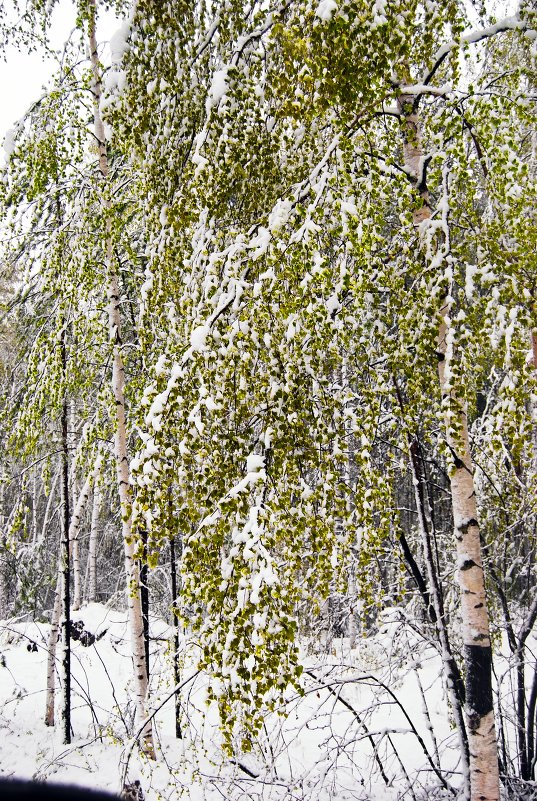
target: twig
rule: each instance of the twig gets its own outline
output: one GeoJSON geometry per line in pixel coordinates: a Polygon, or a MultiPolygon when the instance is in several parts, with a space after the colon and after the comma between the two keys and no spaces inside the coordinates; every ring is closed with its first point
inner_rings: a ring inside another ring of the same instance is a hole
{"type": "Polygon", "coordinates": [[[201,670],[197,670],[190,677],[175,685],[168,694],[155,708],[138,726],[137,730],[131,738],[127,747],[122,753],[120,760],[120,766],[123,762],[121,773],[121,789],[125,785],[128,771],[128,767],[132,753],[137,742],[149,722],[151,722],[159,710],[184,687],[193,681],[199,674],[201,670]]]}

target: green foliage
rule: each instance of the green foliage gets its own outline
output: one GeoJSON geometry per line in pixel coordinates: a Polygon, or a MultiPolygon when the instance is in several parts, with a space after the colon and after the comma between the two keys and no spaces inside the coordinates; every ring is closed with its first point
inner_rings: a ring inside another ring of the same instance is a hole
{"type": "MultiPolygon", "coordinates": [[[[393,505],[400,458],[418,430],[449,472],[455,461],[450,443],[461,437],[461,415],[469,412],[492,482],[480,481],[486,537],[495,538],[497,522],[485,514],[493,484],[511,489],[518,470],[533,488],[534,371],[528,361],[529,334],[536,329],[535,171],[531,163],[536,121],[527,59],[513,56],[513,47],[535,60],[534,39],[523,35],[532,20],[505,23],[506,32],[484,31],[477,64],[470,57],[465,2],[371,2],[198,3],[139,0],[121,64],[114,64],[106,80],[105,114],[112,131],[112,180],[99,182],[83,124],[74,120],[89,86],[87,73],[66,93],[63,80],[34,109],[35,124],[20,138],[5,191],[8,208],[28,207],[35,226],[46,222],[53,231],[25,252],[28,291],[37,293],[39,309],[28,316],[43,321],[33,340],[17,425],[30,451],[38,446],[37,420],[58,411],[62,398],[97,392],[97,402],[85,405],[90,453],[112,399],[101,378],[114,343],[108,341],[102,293],[110,267],[103,243],[111,239],[126,301],[121,310],[128,334],[129,413],[139,429],[138,452],[132,462],[134,537],[147,536],[147,559],[152,567],[170,537],[183,541],[181,615],[196,630],[202,647],[200,664],[211,676],[210,698],[219,704],[226,748],[240,735],[246,750],[266,708],[277,708],[289,683],[300,686],[297,610],[306,603],[318,607],[333,585],[343,589],[350,569],[357,568],[360,596],[369,604],[379,603],[377,568],[399,523],[393,505]],[[440,319],[446,323],[445,388],[441,398],[436,368],[440,319]],[[68,331],[69,362],[78,368],[63,375],[58,353],[68,331]],[[421,163],[409,169],[408,151],[422,149],[421,163]],[[431,212],[420,225],[416,218],[426,203],[431,212]],[[488,394],[484,415],[475,401],[488,394]],[[511,474],[501,466],[507,452],[511,474]],[[448,419],[447,437],[438,434],[448,419]]],[[[533,505],[525,498],[504,508],[506,524],[533,505]]],[[[78,4],[81,24],[95,11],[92,2],[78,4]]],[[[404,592],[398,566],[396,597],[404,592]]]]}
{"type": "MultiPolygon", "coordinates": [[[[322,15],[312,3],[295,2],[273,9],[252,4],[246,16],[232,3],[222,4],[211,18],[202,4],[182,13],[167,3],[139,3],[126,59],[127,88],[109,114],[126,150],[139,156],[140,189],[147,198],[148,261],[140,331],[144,356],[154,375],[143,400],[142,447],[133,464],[137,489],[133,521],[149,532],[149,550],[155,555],[169,536],[184,538],[182,613],[199,632],[204,647],[201,664],[215,675],[214,697],[218,699],[227,738],[244,713],[255,731],[264,702],[270,705],[288,681],[297,681],[294,611],[302,599],[323,597],[336,570],[346,571],[350,544],[359,539],[362,591],[365,595],[370,566],[390,527],[390,483],[374,454],[376,439],[397,434],[381,417],[394,414],[394,376],[401,383],[413,418],[436,430],[437,420],[452,412],[455,437],[458,404],[471,402],[495,365],[507,365],[514,341],[501,334],[492,353],[489,342],[499,309],[490,307],[490,284],[507,291],[507,275],[491,268],[492,252],[501,247],[495,203],[497,184],[524,253],[530,252],[531,228],[520,229],[520,210],[533,202],[530,187],[514,191],[528,171],[501,168],[506,145],[519,141],[528,106],[515,100],[523,73],[514,69],[506,95],[482,86],[465,88],[457,44],[466,23],[462,3],[393,3],[372,11],[370,4],[344,3],[322,15]],[[442,89],[419,99],[428,192],[435,212],[428,227],[417,231],[411,212],[423,203],[416,183],[402,168],[401,120],[382,111],[401,94],[401,84],[416,84],[431,70],[442,89]],[[453,298],[447,359],[452,394],[440,400],[436,372],[438,317],[447,292],[453,298]],[[349,459],[356,469],[352,488],[341,479],[349,459]],[[338,535],[338,521],[344,521],[345,536],[338,535]]],[[[527,331],[528,319],[516,316],[515,325],[527,331]]]]}

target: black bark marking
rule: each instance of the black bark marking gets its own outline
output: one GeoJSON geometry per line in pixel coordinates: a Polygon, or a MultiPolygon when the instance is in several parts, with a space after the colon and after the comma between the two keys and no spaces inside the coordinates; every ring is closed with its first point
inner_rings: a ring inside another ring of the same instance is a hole
{"type": "Polygon", "coordinates": [[[467,559],[461,564],[460,569],[462,571],[466,571],[471,569],[474,567],[478,567],[474,560],[470,559],[467,559]]]}
{"type": "MultiPolygon", "coordinates": [[[[466,671],[466,695],[468,719],[468,724],[471,731],[475,731],[478,727],[481,719],[493,710],[492,679],[492,646],[464,645],[464,652],[466,671]]],[[[484,635],[480,635],[485,639],[484,635]]]]}
{"type": "Polygon", "coordinates": [[[458,527],[459,531],[464,535],[468,534],[468,529],[471,527],[479,527],[479,524],[477,520],[473,518],[469,519],[469,520],[462,524],[458,527]]]}
{"type": "Polygon", "coordinates": [[[434,607],[431,602],[430,597],[425,580],[408,544],[403,532],[399,532],[399,538],[404,556],[414,580],[422,597],[428,612],[430,618],[433,623],[437,623],[437,616],[434,607]]]}

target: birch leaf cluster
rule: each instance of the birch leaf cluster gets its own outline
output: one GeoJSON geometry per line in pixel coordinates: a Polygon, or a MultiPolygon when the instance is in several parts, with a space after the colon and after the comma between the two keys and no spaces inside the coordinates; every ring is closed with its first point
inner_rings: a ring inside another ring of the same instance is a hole
{"type": "MultiPolygon", "coordinates": [[[[121,503],[126,543],[154,567],[168,542],[182,542],[180,613],[200,644],[200,665],[210,676],[209,699],[218,703],[226,750],[249,749],[267,709],[280,708],[290,684],[302,688],[298,640],[304,604],[315,618],[329,592],[358,593],[365,611],[382,602],[376,590],[395,532],[402,532],[397,483],[419,439],[452,496],[451,522],[460,551],[442,556],[448,570],[482,569],[479,556],[465,559],[464,536],[479,521],[460,517],[454,496],[462,464],[476,489],[486,561],[501,517],[534,516],[537,343],[535,163],[535,10],[523,3],[514,15],[498,20],[459,1],[284,0],[273,2],[139,0],[111,43],[112,64],[101,81],[83,74],[80,93],[92,89],[105,123],[106,142],[97,141],[104,182],[97,178],[96,156],[68,103],[13,153],[7,203],[30,208],[39,222],[58,196],[57,218],[26,262],[38,265],[40,302],[48,296],[70,323],[72,342],[89,353],[76,387],[102,386],[94,360],[127,355],[127,434],[135,452],[130,464],[132,510],[121,503]],[[116,306],[126,339],[106,329],[101,308],[112,268],[121,283],[116,306]],[[73,311],[83,305],[85,321],[80,329],[73,311]],[[103,153],[114,175],[103,175],[103,153]]],[[[20,417],[28,432],[50,397],[66,395],[57,372],[46,371],[51,384],[41,383],[45,328],[28,361],[28,390],[20,417]]],[[[397,602],[405,595],[404,550],[397,552],[397,602]]],[[[96,5],[88,0],[77,5],[81,28],[92,21],[96,5]]],[[[466,711],[472,764],[477,711],[470,705],[466,711]]],[[[63,96],[60,84],[35,111],[40,114],[63,96]]],[[[75,90],[74,105],[88,104],[75,90]]],[[[110,409],[111,389],[101,393],[110,409]]]]}

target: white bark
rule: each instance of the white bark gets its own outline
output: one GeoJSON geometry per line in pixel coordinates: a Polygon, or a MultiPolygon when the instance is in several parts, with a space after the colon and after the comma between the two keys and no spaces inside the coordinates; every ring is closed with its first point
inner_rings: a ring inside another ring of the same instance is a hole
{"type": "MultiPolygon", "coordinates": [[[[58,575],[55,594],[55,599],[48,642],[46,707],[45,716],[45,725],[53,727],[55,720],[55,691],[56,687],[55,678],[56,659],[61,613],[61,601],[63,584],[62,579],[62,566],[60,561],[58,569],[58,575]]],[[[88,499],[92,483],[100,470],[102,458],[98,457],[93,472],[87,478],[77,501],[71,520],[69,528],[69,540],[72,541],[77,536],[85,506],[88,499]]]]}
{"type": "Polygon", "coordinates": [[[45,540],[53,502],[56,498],[55,492],[59,477],[59,473],[56,473],[52,481],[46,506],[39,541],[41,545],[45,540]]]}
{"type": "MultiPolygon", "coordinates": [[[[353,556],[349,572],[347,596],[349,600],[349,614],[347,624],[347,635],[349,639],[349,649],[355,649],[358,633],[357,621],[358,603],[358,591],[356,577],[356,556],[353,556]]],[[[352,472],[351,467],[353,455],[352,445],[353,441],[353,434],[350,420],[347,416],[344,423],[345,441],[347,452],[343,472],[343,480],[347,488],[350,490],[352,483],[352,472]]],[[[348,367],[346,358],[344,356],[341,371],[341,381],[343,392],[346,392],[349,385],[348,367]]],[[[356,555],[359,553],[359,543],[355,542],[356,555]]],[[[353,493],[349,493],[349,498],[353,498],[354,488],[353,493]]]]}
{"type": "MultiPolygon", "coordinates": [[[[488,617],[472,461],[470,453],[467,413],[465,404],[451,387],[446,377],[446,356],[450,319],[450,306],[447,302],[441,312],[441,321],[438,333],[438,372],[442,399],[449,399],[451,417],[446,414],[445,421],[447,442],[453,456],[454,465],[450,474],[451,491],[458,570],[457,576],[461,594],[461,610],[466,671],[466,716],[470,761],[470,801],[499,801],[499,776],[497,742],[492,704],[491,671],[491,648],[488,617]]],[[[423,203],[413,215],[416,227],[432,217],[430,201],[423,174],[424,163],[419,120],[414,97],[402,95],[397,101],[404,121],[405,140],[404,145],[405,167],[414,179],[423,203]]]]}
{"type": "Polygon", "coordinates": [[[97,552],[99,517],[101,502],[101,494],[97,484],[95,484],[93,494],[93,504],[92,509],[88,555],[89,576],[87,597],[90,602],[95,602],[97,598],[97,552]]]}
{"type": "Polygon", "coordinates": [[[37,479],[38,467],[36,464],[33,469],[32,488],[32,543],[35,547],[38,541],[38,507],[37,509],[38,501],[38,484],[37,479]]]}
{"type": "MultiPolygon", "coordinates": [[[[118,490],[121,510],[128,607],[134,675],[136,710],[138,723],[147,719],[147,704],[148,682],[145,653],[143,619],[141,606],[139,569],[134,557],[134,545],[131,529],[131,494],[128,459],[125,408],[125,379],[121,348],[120,292],[117,271],[114,265],[113,241],[109,227],[105,249],[108,282],[107,291],[110,340],[113,344],[112,377],[112,386],[115,405],[115,431],[114,444],[118,490]]],[[[98,57],[95,25],[96,9],[96,0],[90,0],[89,45],[93,77],[92,81],[95,136],[98,144],[100,169],[103,187],[107,188],[109,173],[109,163],[104,128],[100,111],[100,105],[102,93],[101,70],[98,57]]],[[[154,750],[151,721],[142,730],[143,749],[150,758],[154,758],[154,750]]],[[[110,203],[105,194],[105,211],[109,213],[110,203]]]]}
{"type": "MultiPolygon", "coordinates": [[[[73,536],[70,540],[70,546],[72,559],[73,593],[72,608],[75,612],[80,609],[82,602],[82,586],[79,531],[80,533],[80,522],[75,528],[73,536]]],[[[75,415],[73,405],[71,405],[69,414],[70,426],[69,444],[73,454],[76,446],[75,437],[75,415]]],[[[78,488],[77,487],[76,472],[73,468],[71,484],[72,503],[73,509],[76,509],[78,488]]],[[[85,484],[82,493],[87,488],[85,484]]]]}
{"type": "Polygon", "coordinates": [[[7,566],[6,561],[6,543],[5,526],[4,505],[4,497],[5,485],[3,479],[3,466],[0,464],[0,618],[7,616],[8,602],[7,592],[6,571],[7,566]]]}
{"type": "Polygon", "coordinates": [[[452,408],[456,409],[456,417],[446,418],[447,441],[455,462],[450,477],[458,570],[457,576],[461,594],[462,637],[465,649],[467,702],[466,707],[467,730],[470,753],[470,775],[471,801],[499,801],[499,775],[497,742],[492,704],[491,673],[491,649],[489,619],[487,605],[472,460],[470,450],[466,404],[454,395],[446,379],[445,368],[446,339],[449,328],[449,308],[445,306],[439,332],[438,345],[439,361],[438,368],[441,391],[444,398],[451,394],[452,408]],[[458,429],[457,435],[453,436],[454,423],[458,429]]]}
{"type": "Polygon", "coordinates": [[[101,457],[97,458],[92,474],[88,476],[81,491],[73,513],[73,516],[70,528],[70,542],[72,547],[74,586],[73,602],[72,607],[74,611],[79,610],[82,602],[80,555],[78,546],[80,539],[80,531],[84,512],[91,490],[92,486],[95,482],[101,467],[101,457]]]}
{"type": "Polygon", "coordinates": [[[61,612],[61,561],[58,567],[58,574],[55,593],[55,601],[52,616],[48,643],[46,705],[44,723],[48,726],[54,726],[55,720],[55,694],[56,684],[55,680],[56,670],[56,655],[59,632],[59,628],[61,612]]]}

